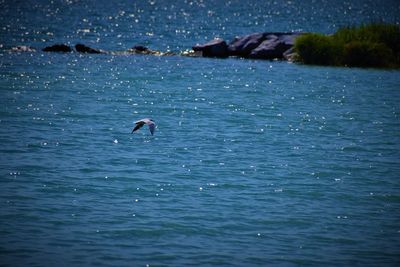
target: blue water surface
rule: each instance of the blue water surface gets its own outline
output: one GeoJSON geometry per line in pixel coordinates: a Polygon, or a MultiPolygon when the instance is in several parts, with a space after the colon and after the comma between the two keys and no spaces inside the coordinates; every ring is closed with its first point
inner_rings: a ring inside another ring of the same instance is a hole
{"type": "Polygon", "coordinates": [[[341,26],[381,20],[398,24],[400,11],[396,1],[321,1],[247,1],[35,1],[1,1],[0,102],[0,266],[351,266],[398,266],[400,262],[400,118],[400,71],[368,69],[307,66],[278,61],[257,61],[234,58],[214,59],[171,56],[59,54],[41,52],[39,48],[56,43],[74,44],[82,42],[93,47],[111,50],[124,50],[135,44],[143,44],[155,49],[179,51],[218,36],[228,39],[255,31],[315,31],[329,33],[341,26]],[[131,135],[134,120],[152,117],[158,125],[153,137],[145,126],[131,135]],[[8,52],[15,45],[30,45],[39,51],[22,53],[8,52]]]}

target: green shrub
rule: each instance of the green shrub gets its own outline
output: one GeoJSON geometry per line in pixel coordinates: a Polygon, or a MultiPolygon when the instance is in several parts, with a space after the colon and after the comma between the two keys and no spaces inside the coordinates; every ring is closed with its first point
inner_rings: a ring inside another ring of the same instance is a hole
{"type": "Polygon", "coordinates": [[[373,23],[356,27],[346,27],[340,28],[337,32],[330,36],[318,34],[308,34],[298,37],[295,43],[295,49],[298,54],[298,60],[306,64],[331,65],[340,65],[370,67],[400,67],[400,26],[380,23],[373,23]]]}
{"type": "Polygon", "coordinates": [[[392,65],[393,54],[391,49],[382,43],[374,43],[366,41],[353,41],[344,45],[343,64],[348,66],[369,67],[388,67],[392,65]]]}
{"type": "Polygon", "coordinates": [[[359,34],[356,29],[357,28],[351,27],[342,27],[344,28],[340,28],[337,32],[332,35],[332,38],[337,42],[343,44],[347,43],[352,41],[359,40],[359,34]]]}
{"type": "Polygon", "coordinates": [[[373,42],[386,44],[385,45],[394,51],[400,51],[400,29],[398,26],[386,24],[368,24],[370,25],[361,26],[359,31],[360,36],[368,36],[369,40],[373,42]]]}
{"type": "Polygon", "coordinates": [[[398,26],[394,25],[379,23],[373,23],[371,24],[363,25],[359,27],[344,27],[339,29],[333,36],[336,41],[344,43],[348,43],[354,41],[366,41],[376,43],[383,43],[391,49],[395,51],[400,51],[400,29],[398,26]]]}
{"type": "Polygon", "coordinates": [[[295,45],[295,49],[298,54],[301,61],[306,64],[329,65],[336,65],[340,64],[340,59],[342,52],[342,47],[334,43],[330,37],[325,35],[312,33],[301,36],[297,39],[295,45]]]}

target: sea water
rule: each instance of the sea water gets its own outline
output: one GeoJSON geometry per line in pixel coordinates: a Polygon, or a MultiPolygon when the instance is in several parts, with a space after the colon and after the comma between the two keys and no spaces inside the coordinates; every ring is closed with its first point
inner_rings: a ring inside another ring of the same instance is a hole
{"type": "Polygon", "coordinates": [[[103,55],[45,53],[39,50],[45,46],[60,43],[75,44],[80,42],[95,48],[122,51],[138,43],[159,50],[181,51],[218,36],[230,41],[234,36],[263,31],[310,31],[332,33],[337,27],[381,20],[399,24],[399,5],[394,1],[375,2],[371,1],[249,1],[38,1],[34,3],[1,1],[0,106],[0,266],[336,266],[398,266],[400,246],[400,121],[399,116],[400,76],[398,71],[370,69],[307,66],[278,61],[193,58],[177,56],[103,55]],[[154,119],[158,127],[153,137],[145,127],[131,135],[134,121],[147,117],[154,119]],[[15,53],[8,50],[15,45],[28,45],[36,48],[37,52],[15,53]]]}

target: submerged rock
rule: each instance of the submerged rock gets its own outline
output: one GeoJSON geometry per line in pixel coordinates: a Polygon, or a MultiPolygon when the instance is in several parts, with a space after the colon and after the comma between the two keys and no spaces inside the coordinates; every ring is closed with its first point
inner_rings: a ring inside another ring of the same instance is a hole
{"type": "Polygon", "coordinates": [[[229,56],[228,51],[228,47],[226,43],[223,39],[217,38],[205,44],[201,45],[197,45],[192,48],[196,52],[201,52],[203,57],[217,57],[222,58],[227,57],[229,56]]]}
{"type": "Polygon", "coordinates": [[[12,47],[11,50],[13,52],[34,52],[37,50],[29,46],[21,45],[20,46],[12,47]]]}
{"type": "Polygon", "coordinates": [[[183,50],[185,51],[181,51],[180,54],[181,56],[194,57],[202,57],[202,53],[201,51],[187,50],[183,50]]]}
{"type": "Polygon", "coordinates": [[[74,46],[76,47],[75,48],[77,52],[83,53],[87,53],[96,54],[104,53],[106,52],[98,49],[95,49],[82,44],[78,44],[74,46]]]}
{"type": "Polygon", "coordinates": [[[54,44],[56,45],[48,46],[42,49],[42,51],[47,52],[72,52],[72,50],[70,46],[63,44],[54,44]]]}
{"type": "Polygon", "coordinates": [[[152,54],[156,51],[153,51],[146,47],[141,45],[136,45],[126,51],[130,52],[128,53],[143,54],[152,54]]]}
{"type": "Polygon", "coordinates": [[[168,56],[175,55],[175,53],[169,51],[165,52],[160,51],[156,50],[152,50],[144,46],[140,45],[136,45],[131,48],[127,50],[128,53],[149,55],[162,56],[168,56]]]}

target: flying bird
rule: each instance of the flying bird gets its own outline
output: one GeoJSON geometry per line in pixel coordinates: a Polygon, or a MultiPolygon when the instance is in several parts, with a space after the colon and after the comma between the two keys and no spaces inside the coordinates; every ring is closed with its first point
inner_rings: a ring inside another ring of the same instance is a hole
{"type": "Polygon", "coordinates": [[[154,121],[153,120],[148,118],[144,118],[144,119],[139,120],[135,122],[135,126],[132,131],[132,133],[138,130],[146,124],[148,125],[151,135],[153,135],[155,130],[155,126],[156,126],[154,121]]]}

